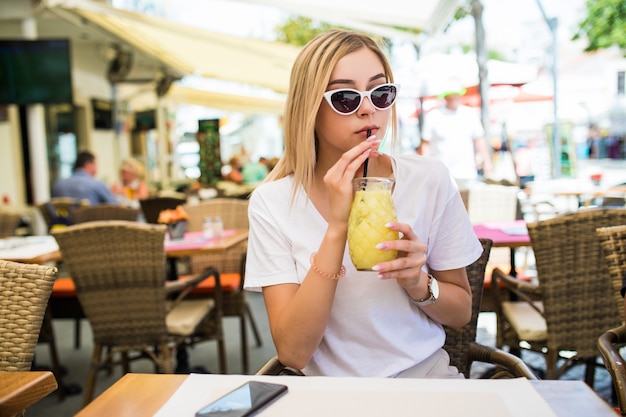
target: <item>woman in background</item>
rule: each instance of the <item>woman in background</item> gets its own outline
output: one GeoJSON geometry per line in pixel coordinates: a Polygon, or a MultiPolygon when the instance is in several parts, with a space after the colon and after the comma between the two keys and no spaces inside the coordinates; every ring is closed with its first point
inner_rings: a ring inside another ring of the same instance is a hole
{"type": "Polygon", "coordinates": [[[144,179],[144,168],[142,163],[133,158],[128,158],[122,162],[120,169],[120,178],[121,182],[112,185],[111,190],[121,204],[128,207],[139,208],[139,201],[148,197],[148,186],[144,179]]]}

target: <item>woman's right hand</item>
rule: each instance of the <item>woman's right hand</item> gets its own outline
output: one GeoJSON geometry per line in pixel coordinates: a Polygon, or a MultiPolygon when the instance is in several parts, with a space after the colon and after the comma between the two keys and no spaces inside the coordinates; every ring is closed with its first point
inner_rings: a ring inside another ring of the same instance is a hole
{"type": "Polygon", "coordinates": [[[353,190],[352,181],[363,164],[368,157],[374,157],[379,155],[377,151],[381,141],[376,139],[376,135],[371,137],[344,153],[341,157],[327,172],[324,177],[324,182],[328,195],[330,211],[329,223],[334,221],[339,222],[347,222],[353,197],[353,190]]]}

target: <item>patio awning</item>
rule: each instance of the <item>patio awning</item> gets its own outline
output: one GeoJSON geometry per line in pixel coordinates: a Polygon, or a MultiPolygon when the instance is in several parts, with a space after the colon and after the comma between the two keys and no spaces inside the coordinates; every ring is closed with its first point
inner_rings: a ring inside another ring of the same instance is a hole
{"type": "Polygon", "coordinates": [[[460,0],[386,0],[384,4],[377,2],[365,2],[361,0],[258,0],[238,0],[245,2],[269,5],[281,8],[300,15],[334,24],[385,36],[401,36],[420,44],[424,38],[394,29],[400,27],[419,29],[429,36],[442,31],[449,24],[461,2],[460,0]]]}
{"type": "Polygon", "coordinates": [[[113,35],[125,46],[142,52],[156,58],[166,67],[179,75],[195,74],[205,77],[231,81],[265,87],[281,93],[287,91],[292,63],[299,51],[297,47],[285,44],[231,36],[181,24],[165,19],[124,10],[111,7],[105,4],[81,0],[49,0],[46,4],[51,11],[73,23],[77,21],[90,25],[94,25],[113,35]]]}
{"type": "Polygon", "coordinates": [[[265,113],[281,115],[284,113],[285,100],[280,98],[266,98],[207,91],[183,86],[175,83],[165,97],[173,102],[204,106],[229,111],[234,111],[246,113],[265,113]]]}

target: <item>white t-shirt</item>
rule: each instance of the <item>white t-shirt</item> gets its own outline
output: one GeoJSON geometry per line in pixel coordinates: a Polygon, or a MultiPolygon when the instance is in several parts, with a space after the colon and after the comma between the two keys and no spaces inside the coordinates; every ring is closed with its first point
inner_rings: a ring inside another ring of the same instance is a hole
{"type": "Polygon", "coordinates": [[[474,140],[484,136],[484,130],[475,111],[467,106],[459,106],[455,112],[443,106],[435,109],[426,114],[421,138],[430,143],[430,156],[441,160],[448,167],[454,179],[471,180],[477,179],[477,173],[475,155],[474,140]]]}
{"type": "MultiPolygon", "coordinates": [[[[445,333],[441,326],[430,319],[416,306],[410,303],[408,296],[395,280],[379,280],[374,272],[359,272],[352,265],[346,244],[343,263],[347,271],[345,276],[339,280],[328,325],[319,347],[303,371],[308,375],[388,377],[393,376],[419,363],[444,345],[445,333]]],[[[263,184],[253,192],[249,205],[250,228],[245,283],[245,289],[258,291],[265,286],[287,283],[301,283],[310,269],[310,254],[317,251],[328,225],[301,188],[290,208],[293,177],[289,176],[279,180],[263,184]]],[[[427,258],[429,267],[436,270],[445,270],[463,267],[475,261],[482,252],[482,247],[474,232],[456,186],[445,167],[435,159],[410,155],[401,155],[393,158],[393,166],[396,185],[392,195],[399,221],[410,224],[419,237],[428,247],[427,258]]]]}

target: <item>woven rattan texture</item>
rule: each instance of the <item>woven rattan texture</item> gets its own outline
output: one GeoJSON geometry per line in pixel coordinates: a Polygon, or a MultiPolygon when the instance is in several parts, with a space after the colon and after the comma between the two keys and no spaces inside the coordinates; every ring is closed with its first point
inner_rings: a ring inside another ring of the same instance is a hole
{"type": "Polygon", "coordinates": [[[19,225],[21,221],[21,215],[17,213],[13,213],[5,212],[0,211],[0,238],[3,238],[15,236],[16,230],[19,225]]]}
{"type": "MultiPolygon", "coordinates": [[[[75,285],[78,299],[92,328],[94,343],[94,352],[85,390],[84,405],[92,399],[97,371],[112,364],[121,364],[126,372],[130,370],[128,362],[145,356],[130,357],[139,351],[149,357],[158,365],[160,372],[169,373],[174,371],[173,355],[178,346],[217,339],[220,355],[220,368],[225,370],[225,357],[221,327],[221,291],[216,298],[216,307],[211,312],[219,324],[211,327],[207,325],[200,330],[191,328],[191,333],[182,335],[169,334],[166,325],[166,315],[168,310],[165,271],[166,260],[164,251],[165,225],[146,224],[134,221],[108,220],[88,222],[53,231],[75,285]],[[122,353],[120,362],[111,362],[117,353],[122,353]]],[[[208,309],[206,316],[201,324],[211,321],[208,309]]],[[[191,277],[187,283],[200,282],[191,277]]],[[[178,291],[185,291],[182,285],[178,291]]]]}
{"type": "Polygon", "coordinates": [[[487,239],[481,239],[483,249],[483,253],[475,262],[467,266],[466,269],[472,292],[472,315],[469,323],[457,330],[446,327],[446,340],[444,348],[448,353],[450,357],[450,363],[453,365],[469,379],[470,376],[471,361],[469,351],[469,346],[471,342],[475,342],[476,338],[478,316],[480,312],[480,307],[482,296],[485,270],[489,257],[492,246],[492,241],[487,239]]]}
{"type": "Polygon", "coordinates": [[[135,208],[130,208],[112,204],[97,204],[99,205],[78,207],[72,211],[71,215],[72,221],[75,224],[86,223],[84,222],[103,220],[116,220],[137,221],[140,210],[135,208]]]}
{"type": "Polygon", "coordinates": [[[601,333],[620,324],[622,315],[618,312],[616,303],[610,301],[614,300],[614,291],[605,259],[595,230],[602,227],[626,224],[626,209],[586,209],[527,225],[536,261],[536,266],[548,331],[547,348],[554,351],[565,349],[576,351],[581,358],[598,356],[596,344],[601,333]]]}
{"type": "Polygon", "coordinates": [[[114,221],[94,221],[73,226],[53,233],[59,244],[63,257],[75,284],[78,298],[85,313],[93,328],[94,342],[106,345],[129,345],[152,343],[157,344],[163,342],[166,334],[165,319],[166,313],[164,279],[165,264],[164,243],[165,226],[142,224],[136,222],[114,221]]]}
{"type": "Polygon", "coordinates": [[[30,370],[36,345],[47,304],[57,272],[56,268],[47,266],[24,264],[0,260],[0,371],[26,371],[30,370]]]}
{"type": "Polygon", "coordinates": [[[613,288],[613,294],[619,310],[623,310],[623,299],[620,292],[622,284],[622,280],[626,271],[626,223],[622,225],[610,227],[605,227],[597,229],[597,233],[604,253],[613,288]]]}
{"type": "MultiPolygon", "coordinates": [[[[243,287],[243,278],[245,274],[245,256],[247,249],[247,240],[231,248],[225,253],[201,255],[190,257],[189,264],[191,272],[196,273],[210,266],[216,267],[222,273],[237,273],[241,276],[238,290],[223,292],[223,316],[234,316],[240,318],[242,348],[242,359],[244,374],[248,372],[247,341],[247,335],[246,322],[249,317],[257,346],[261,346],[262,342],[243,287]]],[[[185,210],[189,214],[188,227],[189,231],[193,232],[202,231],[205,217],[221,217],[223,224],[224,230],[233,229],[248,229],[248,200],[229,198],[217,198],[204,201],[194,205],[186,205],[185,210]]]]}

